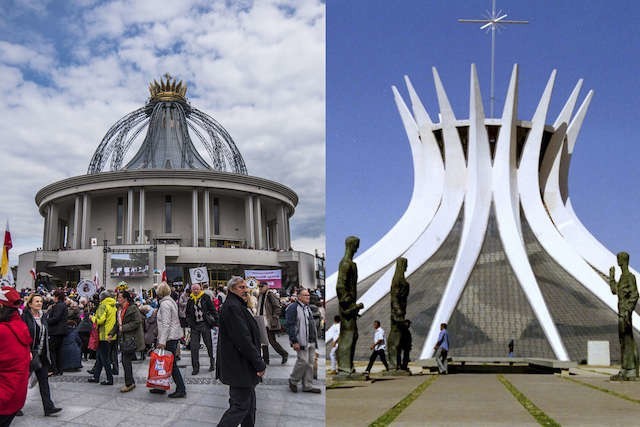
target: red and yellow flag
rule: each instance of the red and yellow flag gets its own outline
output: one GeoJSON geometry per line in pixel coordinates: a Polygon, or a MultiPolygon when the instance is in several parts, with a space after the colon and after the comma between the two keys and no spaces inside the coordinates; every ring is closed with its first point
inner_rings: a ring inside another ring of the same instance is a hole
{"type": "Polygon", "coordinates": [[[12,247],[12,242],[9,227],[8,220],[7,222],[4,238],[4,242],[2,251],[2,255],[0,267],[0,277],[6,278],[4,277],[12,276],[9,265],[9,251],[12,247]]]}

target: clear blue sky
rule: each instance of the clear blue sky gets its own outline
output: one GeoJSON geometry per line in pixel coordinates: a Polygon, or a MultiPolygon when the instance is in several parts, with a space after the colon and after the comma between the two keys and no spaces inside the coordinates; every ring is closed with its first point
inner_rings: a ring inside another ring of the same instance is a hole
{"type": "MultiPolygon", "coordinates": [[[[361,238],[360,254],[385,234],[402,215],[410,199],[413,177],[409,145],[393,100],[391,85],[396,85],[408,102],[403,76],[408,75],[432,118],[436,122],[438,111],[431,71],[432,65],[438,69],[457,118],[468,118],[468,81],[471,62],[477,65],[487,115],[490,83],[490,36],[474,24],[459,24],[457,18],[482,18],[491,8],[491,1],[417,0],[397,2],[362,0],[327,0],[326,144],[327,156],[327,274],[334,272],[344,250],[344,237],[354,234],[361,238]]],[[[508,14],[508,19],[530,20],[529,25],[510,25],[496,35],[496,115],[500,115],[512,64],[520,64],[518,119],[530,120],[549,75],[554,68],[558,70],[548,122],[553,122],[579,78],[585,78],[579,103],[591,88],[595,93],[573,155],[570,172],[570,196],[577,215],[591,232],[612,251],[626,250],[631,253],[631,265],[640,266],[640,236],[637,225],[640,220],[640,173],[636,167],[639,156],[640,90],[639,64],[640,56],[640,3],[636,1],[587,1],[561,0],[551,1],[497,0],[497,8],[508,14]]]]}

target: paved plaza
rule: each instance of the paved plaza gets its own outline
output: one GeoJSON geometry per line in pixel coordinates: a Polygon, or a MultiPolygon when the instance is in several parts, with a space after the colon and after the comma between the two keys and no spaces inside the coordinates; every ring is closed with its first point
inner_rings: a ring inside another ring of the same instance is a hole
{"type": "Polygon", "coordinates": [[[396,416],[389,425],[396,426],[529,426],[546,425],[577,426],[628,426],[640,424],[640,382],[613,382],[608,379],[617,369],[580,366],[570,370],[569,374],[533,374],[485,373],[479,374],[463,373],[443,376],[422,374],[405,377],[386,377],[373,374],[374,381],[336,383],[337,388],[330,388],[327,392],[327,426],[369,426],[382,416],[395,411],[396,416]],[[549,419],[556,423],[545,424],[538,421],[512,393],[505,384],[505,380],[549,419]],[[410,403],[404,408],[402,401],[410,403]],[[393,409],[400,402],[399,408],[393,409]]]}
{"type": "MultiPolygon", "coordinates": [[[[51,395],[56,405],[64,408],[60,413],[50,417],[44,417],[42,405],[37,385],[29,391],[23,417],[16,417],[12,426],[149,426],[209,426],[217,423],[228,406],[228,387],[218,382],[213,373],[208,372],[209,361],[205,350],[200,351],[200,374],[192,377],[189,352],[183,351],[179,365],[188,365],[180,370],[186,382],[187,399],[168,399],[166,395],[151,394],[145,386],[148,367],[148,361],[133,363],[134,375],[137,387],[129,393],[119,393],[124,382],[123,371],[120,364],[120,375],[115,377],[115,384],[110,386],[88,383],[86,370],[92,367],[94,361],[85,362],[83,372],[65,372],[62,377],[50,377],[51,395]]],[[[263,383],[256,388],[257,400],[256,424],[263,426],[325,426],[324,344],[321,343],[317,385],[322,389],[322,394],[292,393],[288,387],[288,377],[296,360],[295,353],[289,346],[287,335],[279,335],[278,340],[290,353],[287,365],[280,365],[281,357],[270,348],[270,362],[263,383]]]]}

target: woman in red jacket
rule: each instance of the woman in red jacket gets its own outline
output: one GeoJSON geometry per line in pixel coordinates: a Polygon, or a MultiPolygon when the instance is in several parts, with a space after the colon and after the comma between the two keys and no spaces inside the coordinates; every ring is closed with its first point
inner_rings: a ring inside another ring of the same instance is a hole
{"type": "Polygon", "coordinates": [[[26,400],[29,373],[31,337],[27,327],[18,314],[18,308],[22,302],[19,293],[12,287],[4,286],[0,290],[0,343],[3,343],[0,347],[0,427],[9,426],[18,411],[23,407],[26,400]]]}

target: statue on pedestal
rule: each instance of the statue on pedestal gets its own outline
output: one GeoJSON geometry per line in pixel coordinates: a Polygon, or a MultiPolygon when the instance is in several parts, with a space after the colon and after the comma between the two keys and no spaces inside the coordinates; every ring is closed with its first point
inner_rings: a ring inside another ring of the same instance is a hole
{"type": "Polygon", "coordinates": [[[391,308],[390,331],[389,336],[387,341],[390,370],[397,370],[401,368],[401,350],[400,346],[403,341],[403,336],[409,333],[407,323],[405,319],[409,290],[409,284],[404,275],[407,268],[407,258],[399,257],[396,261],[396,269],[392,280],[390,293],[391,299],[391,308]]]}
{"type": "Polygon", "coordinates": [[[615,281],[615,266],[611,267],[609,273],[609,283],[613,294],[618,296],[618,330],[621,349],[621,368],[619,373],[611,377],[611,380],[623,381],[628,380],[637,380],[639,367],[638,350],[633,336],[632,315],[639,297],[635,277],[629,270],[629,254],[625,252],[621,252],[617,254],[617,261],[622,271],[619,281],[615,281]]]}
{"type": "Polygon", "coordinates": [[[339,304],[340,324],[340,331],[337,354],[338,362],[338,373],[342,375],[350,375],[355,372],[353,365],[356,344],[358,338],[357,319],[359,311],[365,307],[362,303],[356,304],[357,298],[357,265],[353,261],[353,257],[359,246],[359,238],[354,236],[348,236],[345,241],[345,254],[339,265],[336,289],[339,304]]]}

